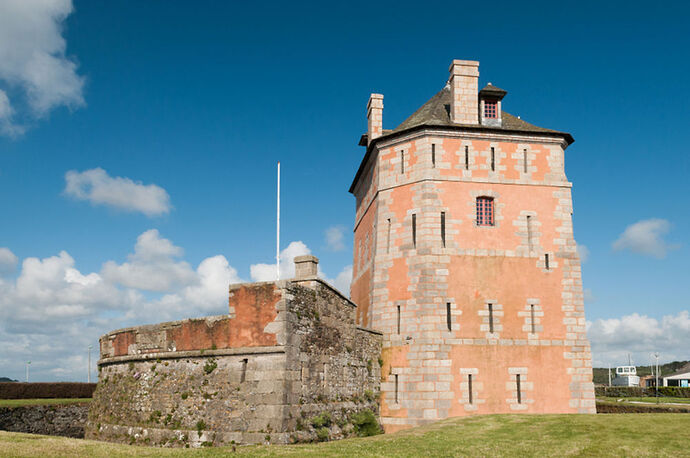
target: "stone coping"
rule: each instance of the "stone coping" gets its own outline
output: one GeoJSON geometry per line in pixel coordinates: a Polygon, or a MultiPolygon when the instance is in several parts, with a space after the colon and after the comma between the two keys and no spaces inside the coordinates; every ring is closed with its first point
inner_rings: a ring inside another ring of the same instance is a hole
{"type": "Polygon", "coordinates": [[[359,330],[373,334],[378,335],[383,335],[383,332],[372,329],[359,326],[356,326],[356,329],[359,330]]]}
{"type": "Polygon", "coordinates": [[[101,336],[101,338],[110,337],[122,333],[136,331],[146,330],[146,328],[161,328],[174,327],[180,325],[185,322],[199,321],[214,322],[233,318],[228,314],[223,315],[216,315],[197,318],[188,318],[181,320],[171,321],[152,324],[147,324],[123,328],[111,331],[101,336]]]}
{"type": "Polygon", "coordinates": [[[230,356],[249,355],[279,353],[285,353],[285,346],[264,346],[262,347],[240,347],[236,348],[196,350],[180,351],[171,351],[144,353],[133,355],[126,355],[100,359],[97,364],[101,366],[125,362],[145,361],[161,359],[175,359],[192,358],[216,356],[230,356]]]}

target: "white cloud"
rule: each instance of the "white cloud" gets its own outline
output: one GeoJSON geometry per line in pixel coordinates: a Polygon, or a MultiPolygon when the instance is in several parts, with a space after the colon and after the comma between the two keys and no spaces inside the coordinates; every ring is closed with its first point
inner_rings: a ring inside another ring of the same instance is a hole
{"type": "Polygon", "coordinates": [[[577,244],[577,251],[579,255],[582,264],[586,263],[589,258],[590,252],[590,250],[585,245],[577,244]]]}
{"type": "Polygon", "coordinates": [[[0,247],[0,275],[7,274],[13,272],[15,269],[18,259],[14,253],[7,248],[3,247],[0,247]]]}
{"type": "Polygon", "coordinates": [[[120,284],[126,287],[147,291],[168,292],[193,283],[197,276],[187,262],[173,260],[183,254],[183,249],[174,245],[169,239],[161,238],[157,230],[153,229],[141,234],[137,239],[134,253],[128,256],[129,261],[119,265],[113,261],[109,261],[104,264],[102,271],[103,276],[112,283],[120,284]]]}
{"type": "MultiPolygon", "coordinates": [[[[100,272],[85,272],[78,269],[76,261],[65,250],[53,257],[24,259],[17,279],[0,278],[0,367],[5,372],[0,375],[23,379],[25,361],[31,360],[32,380],[86,380],[87,346],[93,345],[93,362],[98,358],[98,336],[115,329],[141,324],[228,313],[228,284],[244,281],[223,255],[204,258],[195,269],[181,259],[184,250],[154,230],[150,230],[139,235],[133,250],[125,263],[105,262],[100,272]]],[[[303,242],[293,241],[281,253],[282,278],[294,278],[293,257],[311,252],[303,242]]],[[[353,267],[347,266],[332,280],[319,270],[320,275],[347,296],[353,267]]],[[[253,280],[273,280],[276,265],[256,264],[251,266],[253,280]]],[[[0,251],[8,260],[17,259],[7,248],[0,251]]]]}
{"type": "Polygon", "coordinates": [[[337,275],[335,279],[326,279],[327,283],[328,282],[341,292],[341,293],[347,297],[350,297],[350,286],[352,279],[353,268],[352,265],[348,265],[337,275]]]}
{"type": "Polygon", "coordinates": [[[68,171],[65,176],[66,185],[64,190],[65,194],[80,200],[87,200],[96,205],[100,204],[107,205],[124,210],[140,212],[150,217],[169,213],[171,207],[169,195],[164,189],[154,184],[145,185],[125,177],[111,177],[101,167],[80,172],[74,171],[68,171]]]}
{"type": "Polygon", "coordinates": [[[688,359],[688,348],[690,348],[690,315],[688,311],[682,311],[675,315],[667,315],[660,320],[635,313],[620,318],[602,319],[587,323],[588,327],[588,336],[592,345],[594,363],[595,367],[604,367],[609,364],[613,366],[625,363],[630,353],[635,364],[642,365],[649,365],[649,355],[657,350],[660,354],[660,360],[667,361],[688,359]]]}
{"type": "Polygon", "coordinates": [[[592,292],[590,288],[585,288],[583,292],[583,296],[585,304],[586,303],[591,303],[596,301],[596,298],[592,292]]]}
{"type": "Polygon", "coordinates": [[[14,111],[7,95],[3,90],[0,90],[0,134],[12,137],[15,137],[24,133],[25,128],[14,123],[13,119],[14,111]]]}
{"type": "Polygon", "coordinates": [[[661,259],[665,257],[668,251],[678,248],[677,245],[668,244],[662,237],[669,232],[671,225],[667,220],[661,219],[648,219],[639,221],[627,227],[617,240],[613,242],[612,246],[614,250],[618,251],[623,250],[629,250],[636,253],[661,259]]]}
{"type": "MultiPolygon", "coordinates": [[[[279,260],[280,258],[280,279],[287,279],[294,278],[295,274],[294,257],[304,255],[311,254],[311,250],[301,241],[293,241],[284,249],[280,253],[279,260]]],[[[252,281],[274,281],[276,278],[276,264],[261,264],[254,264],[250,266],[250,274],[252,281]]]]}
{"type": "Polygon", "coordinates": [[[52,329],[59,329],[64,325],[75,320],[89,317],[106,309],[118,309],[125,308],[135,300],[136,296],[119,290],[106,282],[96,273],[84,275],[75,268],[75,260],[63,250],[59,255],[41,259],[30,257],[23,261],[20,274],[14,282],[0,284],[0,322],[6,321],[7,327],[18,332],[39,332],[48,322],[52,329]]]}
{"type": "Polygon", "coordinates": [[[325,232],[325,236],[328,249],[332,251],[343,251],[346,247],[345,248],[344,237],[345,227],[338,225],[329,227],[325,232]]]}
{"type": "Polygon", "coordinates": [[[66,55],[66,42],[62,35],[63,22],[73,11],[72,0],[5,0],[0,3],[0,84],[4,85],[0,93],[0,131],[6,135],[17,135],[23,132],[25,125],[19,124],[13,119],[15,102],[11,104],[6,92],[13,94],[13,98],[19,98],[27,108],[21,113],[24,118],[40,118],[45,116],[56,107],[65,106],[71,109],[85,105],[83,95],[84,77],[77,75],[77,64],[66,55]]]}

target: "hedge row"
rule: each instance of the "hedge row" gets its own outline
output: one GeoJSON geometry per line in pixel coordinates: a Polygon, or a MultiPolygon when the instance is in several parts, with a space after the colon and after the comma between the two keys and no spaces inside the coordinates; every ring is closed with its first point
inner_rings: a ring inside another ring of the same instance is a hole
{"type": "Polygon", "coordinates": [[[0,399],[34,399],[57,398],[91,398],[96,387],[96,383],[76,383],[70,382],[48,383],[31,383],[9,382],[0,382],[0,399]]]}
{"type": "Polygon", "coordinates": [[[596,407],[597,413],[603,414],[610,413],[690,413],[690,407],[672,406],[661,406],[623,403],[601,402],[597,402],[596,407]]]}
{"type": "MultiPolygon", "coordinates": [[[[595,386],[595,393],[597,396],[618,397],[652,397],[656,396],[656,392],[654,388],[633,387],[618,387],[614,386],[610,387],[606,386],[595,386]]],[[[690,388],[686,387],[659,387],[659,395],[666,397],[675,397],[690,398],[690,388]]]]}

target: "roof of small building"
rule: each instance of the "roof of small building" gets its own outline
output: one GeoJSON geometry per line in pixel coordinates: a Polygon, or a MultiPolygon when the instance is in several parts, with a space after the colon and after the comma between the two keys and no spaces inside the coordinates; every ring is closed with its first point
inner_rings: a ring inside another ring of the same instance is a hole
{"type": "MultiPolygon", "coordinates": [[[[359,144],[363,146],[370,146],[375,143],[413,129],[427,127],[435,127],[459,130],[494,132],[509,133],[521,133],[562,137],[569,145],[574,142],[573,137],[568,133],[536,126],[506,112],[502,111],[502,119],[501,126],[489,126],[485,125],[453,123],[450,118],[450,111],[451,99],[450,86],[446,85],[443,89],[436,94],[393,130],[384,129],[381,136],[368,143],[367,134],[362,135],[359,144]]],[[[371,148],[368,148],[350,188],[350,192],[352,192],[363,170],[371,152],[371,148]]],[[[488,88],[506,92],[494,86],[486,86],[482,91],[488,88]]]]}
{"type": "Polygon", "coordinates": [[[685,365],[675,372],[669,375],[663,377],[663,378],[667,378],[676,377],[676,376],[690,374],[690,363],[685,364],[685,365]]]}

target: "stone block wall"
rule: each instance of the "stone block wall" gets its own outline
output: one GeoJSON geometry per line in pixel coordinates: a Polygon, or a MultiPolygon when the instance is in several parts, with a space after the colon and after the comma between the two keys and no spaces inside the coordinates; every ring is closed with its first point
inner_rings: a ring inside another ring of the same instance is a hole
{"type": "Polygon", "coordinates": [[[0,408],[0,430],[25,433],[80,438],[84,438],[84,430],[89,410],[88,403],[79,404],[59,405],[39,405],[16,407],[6,407],[0,408]]]}
{"type": "Polygon", "coordinates": [[[284,443],[346,437],[356,433],[352,420],[354,414],[366,410],[378,415],[380,371],[381,334],[356,326],[354,304],[323,281],[311,277],[286,281],[233,285],[230,289],[230,315],[179,321],[114,331],[102,337],[99,383],[93,400],[86,434],[87,438],[164,446],[193,446],[235,443],[284,443]]]}
{"type": "Polygon", "coordinates": [[[564,172],[564,139],[512,133],[443,131],[430,127],[378,141],[359,176],[376,178],[352,184],[357,201],[352,296],[365,305],[358,313],[358,322],[384,332],[381,419],[387,431],[394,431],[449,417],[480,413],[595,413],[590,346],[586,336],[581,271],[573,234],[571,186],[564,172]],[[494,225],[477,226],[476,199],[485,196],[493,198],[494,225]]]}

